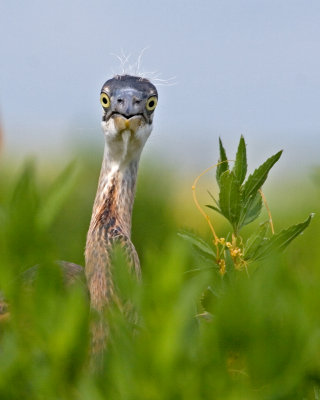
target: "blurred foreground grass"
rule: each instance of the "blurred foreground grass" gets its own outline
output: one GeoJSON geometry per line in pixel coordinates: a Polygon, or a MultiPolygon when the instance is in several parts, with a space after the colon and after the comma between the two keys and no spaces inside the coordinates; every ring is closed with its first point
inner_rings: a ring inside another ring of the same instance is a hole
{"type": "MultiPolygon", "coordinates": [[[[83,252],[100,166],[99,156],[88,157],[82,151],[67,171],[59,162],[39,167],[31,160],[17,170],[10,161],[0,167],[0,288],[10,304],[10,318],[0,321],[0,399],[242,399],[320,399],[320,248],[319,244],[320,227],[318,214],[304,234],[292,243],[284,255],[261,263],[247,275],[239,272],[231,282],[220,279],[209,270],[197,275],[187,272],[198,266],[199,259],[188,245],[176,236],[181,228],[192,228],[209,237],[206,224],[192,204],[191,185],[194,177],[180,179],[171,171],[145,163],[140,172],[133,218],[133,239],[141,259],[144,283],[138,285],[118,266],[120,291],[131,298],[141,317],[136,333],[115,310],[110,314],[111,336],[103,372],[99,375],[90,374],[87,363],[88,347],[88,300],[81,284],[65,289],[58,269],[50,262],[61,259],[83,264],[83,252]],[[214,317],[210,322],[196,315],[201,312],[200,299],[202,294],[213,281],[215,296],[210,306],[214,317]],[[25,290],[19,277],[24,270],[38,263],[44,264],[32,290],[25,290]]],[[[295,181],[283,179],[280,185],[265,188],[277,230],[302,219],[311,212],[319,212],[320,176],[317,170],[314,175],[295,181]]],[[[223,235],[227,223],[215,218],[215,229],[223,235]]],[[[205,189],[201,197],[206,205],[205,189]]]]}

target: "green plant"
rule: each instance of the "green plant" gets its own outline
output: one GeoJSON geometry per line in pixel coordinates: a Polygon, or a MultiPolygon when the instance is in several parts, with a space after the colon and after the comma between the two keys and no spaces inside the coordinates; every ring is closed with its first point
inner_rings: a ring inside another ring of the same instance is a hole
{"type": "MultiPolygon", "coordinates": [[[[265,259],[249,266],[250,280],[245,273],[239,273],[230,261],[230,269],[221,277],[216,260],[216,246],[196,236],[197,253],[192,252],[192,246],[176,237],[177,230],[190,218],[201,228],[201,217],[196,208],[185,204],[187,212],[182,214],[180,199],[174,203],[174,194],[182,192],[187,183],[178,177],[168,186],[168,176],[174,178],[174,173],[147,164],[140,177],[135,208],[134,234],[143,270],[141,283],[134,282],[118,254],[115,260],[115,278],[119,292],[131,301],[139,316],[138,324],[133,327],[116,308],[110,314],[110,340],[103,369],[99,375],[92,374],[88,368],[89,328],[90,319],[87,299],[81,285],[66,288],[55,265],[51,265],[48,260],[63,259],[83,263],[83,249],[96,187],[96,179],[100,166],[99,157],[87,149],[85,153],[79,152],[77,157],[81,162],[81,181],[66,170],[60,174],[55,171],[62,160],[56,159],[44,166],[39,175],[39,166],[28,163],[19,177],[14,174],[16,160],[3,164],[0,171],[0,286],[10,305],[10,317],[0,320],[0,399],[65,400],[101,400],[220,399],[245,399],[252,400],[271,399],[319,399],[320,375],[320,343],[319,246],[312,244],[320,234],[319,218],[315,218],[308,230],[284,255],[265,259]],[[45,263],[31,291],[22,290],[18,276],[26,267],[39,262],[45,263]],[[204,292],[201,304],[214,315],[213,324],[196,317],[198,296],[204,292]],[[204,272],[189,273],[191,263],[204,272]]],[[[297,207],[283,211],[279,201],[272,205],[274,215],[278,214],[277,225],[286,226],[295,215],[304,215],[310,207],[319,210],[318,199],[310,189],[297,192],[297,207]]],[[[308,179],[305,175],[302,182],[295,178],[294,186],[304,187],[308,179]]],[[[245,228],[238,233],[245,237],[245,228]]]]}
{"type": "Polygon", "coordinates": [[[246,269],[251,262],[261,260],[276,251],[283,251],[292,240],[304,231],[311,221],[312,214],[303,222],[292,226],[277,233],[274,230],[271,215],[261,188],[268,176],[269,171],[281,156],[282,150],[270,157],[246,179],[247,169],[246,145],[243,136],[241,136],[232,170],[221,140],[219,138],[220,158],[216,168],[216,179],[220,191],[217,199],[209,192],[210,196],[214,203],[206,206],[228,219],[232,229],[225,238],[217,235],[208,215],[203,210],[199,204],[195,193],[196,185],[200,177],[213,167],[209,168],[197,177],[192,188],[195,202],[197,207],[207,220],[213,236],[213,246],[196,235],[185,232],[179,235],[190,241],[199,251],[203,255],[210,259],[222,275],[229,271],[246,269]],[[242,228],[256,220],[259,216],[263,206],[263,202],[266,207],[269,215],[269,221],[263,222],[257,231],[245,240],[239,235],[242,228]]]}

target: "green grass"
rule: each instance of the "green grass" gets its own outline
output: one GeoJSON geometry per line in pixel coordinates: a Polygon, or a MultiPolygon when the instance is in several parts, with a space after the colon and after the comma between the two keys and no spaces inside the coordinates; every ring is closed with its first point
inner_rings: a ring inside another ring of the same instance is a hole
{"type": "MultiPolygon", "coordinates": [[[[0,322],[0,399],[131,399],[236,399],[320,399],[320,250],[319,246],[320,228],[318,213],[304,233],[289,246],[285,253],[252,265],[249,269],[249,278],[244,271],[237,272],[231,279],[223,279],[209,267],[196,274],[189,272],[207,263],[191,246],[178,237],[177,232],[184,228],[191,228],[210,241],[210,235],[205,222],[192,203],[191,186],[194,176],[177,179],[172,172],[143,165],[139,175],[138,188],[133,217],[133,239],[141,259],[143,279],[142,284],[135,283],[117,261],[117,278],[120,291],[134,303],[140,317],[135,330],[116,309],[109,314],[111,332],[103,372],[95,374],[88,369],[89,324],[88,299],[82,285],[65,288],[58,270],[51,262],[62,259],[82,264],[85,241],[100,166],[99,157],[87,158],[82,151],[67,171],[59,162],[39,168],[36,163],[29,162],[14,173],[12,164],[2,165],[0,176],[0,287],[10,305],[10,318],[0,322]],[[23,271],[38,263],[44,264],[31,290],[23,286],[20,277],[23,271]],[[210,310],[213,317],[209,320],[202,317],[203,307],[210,310]]],[[[277,231],[301,220],[311,212],[319,212],[320,175],[316,172],[310,177],[305,177],[298,182],[283,178],[282,186],[267,186],[265,190],[274,218],[277,231]]],[[[227,229],[227,222],[214,217],[216,229],[223,234],[227,229]]],[[[250,235],[249,227],[243,235],[250,235]]]]}

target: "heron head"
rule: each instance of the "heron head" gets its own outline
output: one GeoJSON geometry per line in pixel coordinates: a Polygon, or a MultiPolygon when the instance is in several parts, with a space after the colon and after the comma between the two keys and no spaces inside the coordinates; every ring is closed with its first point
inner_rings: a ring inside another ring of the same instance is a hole
{"type": "Polygon", "coordinates": [[[122,140],[124,131],[133,140],[140,142],[142,147],[150,134],[152,129],[152,124],[154,112],[158,99],[158,95],[156,87],[148,80],[144,78],[128,75],[118,75],[113,78],[105,82],[101,90],[100,101],[103,108],[102,127],[106,137],[107,142],[117,141],[122,140]]]}

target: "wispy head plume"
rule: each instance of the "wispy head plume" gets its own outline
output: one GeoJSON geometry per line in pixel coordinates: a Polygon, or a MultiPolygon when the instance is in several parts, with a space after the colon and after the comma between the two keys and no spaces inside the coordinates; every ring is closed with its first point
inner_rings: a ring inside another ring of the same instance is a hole
{"type": "MultiPolygon", "coordinates": [[[[140,52],[135,62],[130,62],[131,55],[130,53],[126,54],[122,49],[120,54],[111,53],[111,55],[115,57],[119,60],[120,64],[120,75],[126,74],[136,76],[147,79],[152,82],[159,86],[163,85],[167,86],[171,86],[177,84],[176,77],[172,77],[165,79],[161,77],[161,73],[158,71],[147,71],[142,69],[142,60],[144,53],[149,47],[144,47],[140,52]]],[[[119,75],[119,72],[115,73],[113,70],[113,75],[119,75]]]]}

